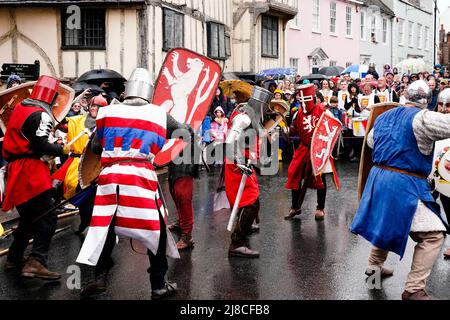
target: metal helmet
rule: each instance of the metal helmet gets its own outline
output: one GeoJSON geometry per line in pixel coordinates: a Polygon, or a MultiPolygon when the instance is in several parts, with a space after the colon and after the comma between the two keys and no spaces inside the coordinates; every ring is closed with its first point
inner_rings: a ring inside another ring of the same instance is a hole
{"type": "Polygon", "coordinates": [[[297,88],[300,102],[302,106],[304,114],[309,112],[313,109],[315,104],[314,101],[315,92],[315,88],[313,84],[303,84],[305,85],[301,85],[297,88]]]}
{"type": "Polygon", "coordinates": [[[438,107],[438,111],[444,113],[450,113],[448,112],[447,112],[447,108],[450,108],[450,88],[447,88],[440,92],[437,102],[438,107]]]}
{"type": "Polygon", "coordinates": [[[56,101],[58,94],[59,87],[60,81],[52,77],[43,75],[39,78],[37,82],[34,86],[29,98],[43,102],[52,107],[56,101]]]}
{"type": "Polygon", "coordinates": [[[274,94],[267,90],[263,88],[255,85],[252,89],[252,94],[248,102],[248,103],[253,109],[255,113],[256,117],[260,122],[264,122],[264,116],[271,112],[270,103],[274,96],[274,94]]]}
{"type": "Polygon", "coordinates": [[[426,108],[430,102],[432,97],[432,91],[428,85],[424,80],[417,80],[410,84],[406,90],[405,95],[407,102],[411,103],[421,108],[426,108]]]}
{"type": "Polygon", "coordinates": [[[147,102],[151,102],[153,95],[154,88],[151,75],[147,69],[141,68],[137,68],[133,70],[133,71],[129,79],[126,84],[125,94],[125,98],[140,98],[146,100],[147,102]]]}

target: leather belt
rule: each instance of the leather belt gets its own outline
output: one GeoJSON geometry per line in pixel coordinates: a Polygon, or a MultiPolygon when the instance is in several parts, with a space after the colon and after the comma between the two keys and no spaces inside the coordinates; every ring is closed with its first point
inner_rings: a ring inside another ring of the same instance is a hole
{"type": "Polygon", "coordinates": [[[375,164],[374,166],[378,168],[387,170],[404,174],[422,179],[427,179],[427,176],[424,175],[420,173],[412,172],[396,168],[383,165],[375,164]]]}

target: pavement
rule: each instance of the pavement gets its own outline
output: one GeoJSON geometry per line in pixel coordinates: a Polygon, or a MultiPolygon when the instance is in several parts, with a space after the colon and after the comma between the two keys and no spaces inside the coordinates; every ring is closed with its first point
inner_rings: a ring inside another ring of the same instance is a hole
{"type": "MultiPolygon", "coordinates": [[[[372,289],[368,287],[364,273],[371,246],[366,240],[350,233],[349,228],[357,207],[356,195],[358,164],[338,160],[337,165],[342,189],[337,193],[329,175],[325,220],[318,222],[313,219],[316,205],[316,191],[308,190],[302,214],[292,221],[285,221],[283,217],[290,209],[290,192],[284,188],[287,177],[287,164],[281,163],[279,175],[271,177],[259,177],[261,206],[260,215],[260,232],[251,236],[250,246],[260,252],[260,259],[228,258],[227,253],[231,235],[226,229],[230,210],[213,212],[213,192],[217,182],[218,170],[208,173],[202,171],[200,180],[195,181],[194,192],[195,226],[194,231],[195,249],[181,252],[181,260],[169,260],[168,278],[178,284],[179,292],[171,299],[194,300],[249,300],[267,299],[282,300],[400,300],[412,258],[414,242],[410,239],[406,253],[402,261],[394,254],[390,254],[386,265],[395,269],[394,276],[383,281],[380,289],[372,289]]],[[[82,239],[74,234],[79,222],[78,216],[59,221],[58,227],[72,225],[71,229],[54,236],[50,253],[49,268],[64,274],[60,282],[49,282],[21,279],[15,272],[3,272],[4,257],[0,257],[0,299],[55,300],[80,300],[80,292],[72,272],[80,266],[82,287],[93,278],[93,268],[74,263],[82,244],[82,239]]],[[[149,300],[151,295],[150,283],[146,270],[149,266],[148,257],[131,250],[129,240],[121,239],[113,254],[115,265],[111,271],[108,290],[97,299],[149,300]]],[[[442,299],[450,299],[450,261],[443,260],[441,254],[426,287],[430,294],[442,299]]],[[[167,181],[163,177],[162,182],[170,212],[169,222],[176,220],[176,211],[167,189],[167,181]]],[[[10,240],[0,240],[0,248],[7,248],[10,240]]],[[[448,238],[444,249],[450,245],[448,238]]],[[[135,250],[144,252],[143,247],[135,250]]]]}

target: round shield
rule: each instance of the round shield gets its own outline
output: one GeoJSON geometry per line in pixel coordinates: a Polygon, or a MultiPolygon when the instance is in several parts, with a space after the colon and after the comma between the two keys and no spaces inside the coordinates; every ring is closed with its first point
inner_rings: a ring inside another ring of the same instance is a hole
{"type": "Polygon", "coordinates": [[[436,142],[435,151],[435,157],[433,169],[433,178],[435,182],[435,187],[438,192],[450,198],[450,139],[436,142]]]}
{"type": "Polygon", "coordinates": [[[91,137],[84,150],[80,160],[78,176],[81,189],[84,189],[88,187],[96,180],[99,175],[101,171],[101,164],[100,162],[101,156],[94,153],[91,148],[92,144],[92,137],[91,137]]]}

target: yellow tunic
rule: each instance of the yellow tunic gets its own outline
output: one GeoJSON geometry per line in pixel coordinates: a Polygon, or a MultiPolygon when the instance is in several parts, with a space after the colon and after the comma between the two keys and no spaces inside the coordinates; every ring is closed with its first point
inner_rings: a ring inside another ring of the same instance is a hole
{"type": "MultiPolygon", "coordinates": [[[[65,178],[63,187],[64,193],[64,198],[67,199],[71,198],[76,192],[76,188],[78,184],[78,170],[80,159],[79,157],[74,157],[72,162],[67,171],[65,178]]],[[[67,118],[68,122],[68,126],[67,141],[68,143],[73,139],[81,132],[85,129],[85,122],[88,115],[81,115],[67,118]]],[[[87,144],[89,139],[88,135],[84,135],[72,145],[72,153],[76,155],[81,155],[84,149],[87,144]]]]}

